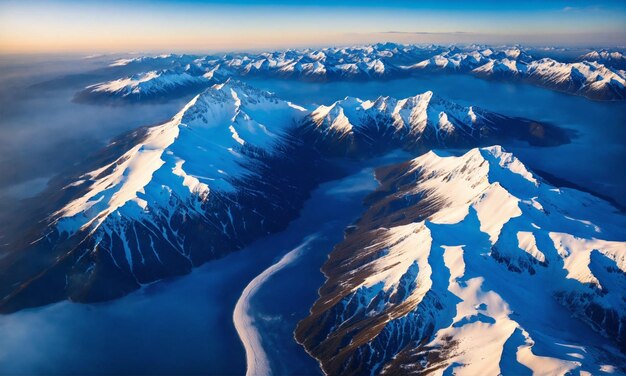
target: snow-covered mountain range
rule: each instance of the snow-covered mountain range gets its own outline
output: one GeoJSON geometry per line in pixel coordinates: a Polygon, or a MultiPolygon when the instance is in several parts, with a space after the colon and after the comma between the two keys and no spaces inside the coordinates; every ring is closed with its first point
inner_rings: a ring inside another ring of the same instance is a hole
{"type": "Polygon", "coordinates": [[[103,99],[127,101],[167,99],[200,91],[211,84],[223,82],[230,77],[266,77],[318,81],[389,79],[404,77],[425,72],[450,72],[474,74],[478,77],[503,80],[520,80],[544,87],[598,100],[622,100],[626,95],[626,74],[615,62],[623,58],[620,52],[594,51],[584,55],[574,62],[560,62],[551,58],[535,59],[521,47],[454,46],[450,47],[405,45],[386,43],[358,47],[291,50],[261,53],[243,53],[211,56],[169,55],[140,57],[118,60],[110,64],[112,68],[154,66],[165,67],[158,70],[151,70],[109,81],[92,84],[76,95],[78,100],[97,103],[103,99]]]}
{"type": "Polygon", "coordinates": [[[94,301],[115,298],[155,280],[188,272],[192,267],[239,249],[261,235],[280,230],[294,217],[313,186],[340,173],[325,157],[341,155],[362,158],[399,147],[419,154],[429,147],[472,146],[502,141],[521,140],[540,145],[552,145],[568,142],[568,133],[556,127],[524,119],[511,118],[474,107],[464,107],[438,97],[430,92],[404,99],[381,97],[374,101],[347,98],[332,105],[308,109],[242,83],[231,80],[211,87],[195,97],[172,119],[164,123],[137,131],[112,144],[98,163],[50,194],[51,214],[21,239],[20,251],[9,255],[0,266],[21,272],[0,273],[1,305],[4,311],[66,298],[81,301],[94,301]],[[32,263],[35,254],[47,255],[32,263]]]}
{"type": "Polygon", "coordinates": [[[368,199],[368,210],[335,248],[322,269],[327,278],[309,316],[299,323],[295,337],[319,361],[326,374],[453,374],[462,375],[491,374],[565,374],[570,372],[596,374],[623,371],[625,357],[618,351],[626,346],[626,304],[622,296],[626,286],[626,216],[602,200],[583,192],[553,186],[528,170],[518,159],[497,145],[454,156],[432,151],[407,162],[379,169],[376,175],[382,186],[368,199]]]}
{"type": "Polygon", "coordinates": [[[626,57],[623,51],[611,50],[601,49],[603,50],[594,50],[580,56],[579,59],[581,61],[594,61],[613,68],[622,70],[626,69],[626,57]]]}
{"type": "Polygon", "coordinates": [[[535,60],[519,49],[511,49],[495,53],[489,49],[480,51],[462,52],[447,52],[435,56],[429,59],[405,68],[416,71],[443,71],[469,73],[482,78],[495,79],[520,80],[548,88],[597,100],[620,100],[626,98],[626,72],[606,66],[597,61],[590,61],[584,60],[580,62],[562,63],[550,58],[535,60]]]}
{"type": "Polygon", "coordinates": [[[435,147],[467,147],[509,139],[525,140],[532,144],[545,146],[566,143],[569,139],[567,132],[554,126],[524,119],[506,117],[474,106],[465,107],[440,97],[429,91],[412,97],[400,99],[386,96],[382,96],[372,101],[364,101],[357,98],[349,97],[327,106],[320,106],[307,115],[303,122],[303,137],[327,154],[338,155],[361,156],[395,148],[422,151],[435,147]]]}
{"type": "MultiPolygon", "coordinates": [[[[53,179],[45,192],[28,200],[41,201],[42,208],[25,230],[2,239],[10,251],[0,255],[0,314],[68,299],[77,302],[98,302],[118,298],[153,282],[187,273],[203,263],[228,255],[269,234],[284,230],[298,215],[303,204],[318,184],[347,175],[348,167],[401,148],[412,159],[375,170],[379,188],[364,201],[363,214],[331,252],[322,269],[326,279],[310,312],[307,299],[295,333],[295,339],[317,360],[326,374],[465,374],[581,374],[626,373],[626,215],[599,197],[558,184],[533,172],[500,145],[555,146],[571,142],[573,132],[548,123],[509,116],[471,105],[459,104],[428,91],[403,98],[383,96],[366,100],[350,96],[326,105],[299,105],[240,81],[251,76],[304,80],[381,80],[425,74],[469,74],[486,79],[515,80],[599,100],[625,99],[626,73],[618,68],[619,52],[593,51],[574,61],[557,61],[551,57],[536,59],[521,47],[451,46],[407,46],[389,43],[362,47],[292,50],[264,53],[241,53],[218,56],[166,55],[119,59],[93,77],[103,77],[77,94],[75,101],[93,103],[122,103],[166,100],[177,97],[191,98],[171,120],[127,133],[77,167],[74,175],[53,179]]],[[[234,308],[237,330],[249,331],[254,323],[250,292],[305,250],[308,240],[253,279],[234,308]]],[[[253,332],[254,343],[243,341],[248,355],[257,353],[265,340],[253,332]]],[[[332,193],[341,199],[361,181],[348,180],[332,193]]],[[[249,366],[248,373],[268,369],[249,366]]]]}

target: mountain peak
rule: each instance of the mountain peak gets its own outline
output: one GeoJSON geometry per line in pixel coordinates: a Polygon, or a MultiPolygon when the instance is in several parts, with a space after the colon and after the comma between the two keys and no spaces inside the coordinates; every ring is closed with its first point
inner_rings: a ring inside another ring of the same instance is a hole
{"type": "Polygon", "coordinates": [[[496,146],[471,150],[460,156],[433,150],[407,163],[383,167],[376,172],[381,187],[371,198],[368,209],[341,243],[336,245],[322,269],[327,278],[317,301],[296,329],[296,339],[319,360],[326,374],[335,374],[344,369],[368,369],[372,374],[443,373],[461,368],[468,374],[481,374],[488,366],[493,374],[515,374],[522,365],[532,372],[565,373],[576,370],[595,369],[606,362],[620,362],[620,356],[607,359],[589,348],[605,355],[606,335],[619,344],[624,344],[624,337],[619,328],[624,319],[625,304],[620,294],[624,283],[615,276],[626,271],[623,253],[626,243],[619,226],[626,226],[626,217],[610,209],[605,202],[582,192],[556,188],[544,182],[535,185],[533,175],[511,154],[496,146]],[[564,325],[586,333],[584,350],[572,361],[572,338],[567,331],[555,328],[553,320],[561,320],[560,329],[564,325]]]}
{"type": "Polygon", "coordinates": [[[157,187],[169,187],[171,193],[181,197],[205,197],[211,189],[227,191],[232,187],[230,180],[244,172],[238,164],[243,157],[237,150],[243,146],[259,148],[271,153],[283,132],[305,114],[305,109],[285,101],[270,93],[256,89],[236,80],[229,80],[223,83],[214,85],[196,96],[178,113],[166,123],[150,128],[143,138],[112,163],[82,176],[83,183],[89,186],[87,192],[55,213],[54,217],[59,229],[71,234],[81,229],[96,228],[115,212],[123,209],[126,217],[143,216],[143,212],[165,205],[157,187]]]}

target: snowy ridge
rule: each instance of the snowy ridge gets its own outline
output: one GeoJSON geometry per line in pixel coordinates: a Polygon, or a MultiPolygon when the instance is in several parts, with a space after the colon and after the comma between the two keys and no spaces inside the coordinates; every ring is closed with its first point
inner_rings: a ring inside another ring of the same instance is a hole
{"type": "MultiPolygon", "coordinates": [[[[477,51],[473,51],[468,53],[463,52],[453,53],[447,52],[443,54],[437,55],[429,59],[404,68],[407,69],[426,69],[433,70],[442,69],[456,71],[461,71],[471,69],[479,66],[489,60],[483,53],[477,51]]],[[[488,56],[492,56],[490,52],[488,56]]]]}
{"type": "Polygon", "coordinates": [[[5,312],[67,298],[84,302],[113,299],[162,278],[187,273],[195,266],[239,249],[260,236],[282,229],[295,215],[313,186],[330,174],[314,152],[293,136],[296,123],[307,111],[303,108],[238,82],[229,81],[210,88],[197,96],[170,121],[135,133],[106,150],[107,164],[83,175],[63,189],[68,197],[59,202],[59,209],[43,222],[39,237],[13,256],[15,260],[7,265],[24,265],[19,273],[2,273],[0,309],[5,312]],[[44,262],[35,265],[29,260],[43,253],[56,256],[44,262]]]}
{"type": "Polygon", "coordinates": [[[491,60],[487,63],[476,68],[471,71],[478,76],[484,76],[488,77],[493,76],[499,76],[503,77],[510,76],[517,76],[526,73],[527,69],[526,65],[515,60],[511,60],[506,58],[501,60],[491,60]]]}
{"type": "Polygon", "coordinates": [[[23,273],[6,274],[0,281],[4,286],[0,310],[20,309],[25,304],[41,304],[69,297],[78,301],[97,301],[115,298],[163,277],[189,272],[192,267],[239,249],[259,236],[281,229],[295,215],[312,186],[339,173],[323,156],[336,156],[336,152],[362,157],[397,148],[416,149],[432,146],[473,145],[501,139],[537,140],[528,137],[531,130],[541,129],[541,142],[547,144],[566,142],[553,128],[523,119],[511,119],[472,107],[462,107],[429,93],[399,100],[384,96],[372,102],[351,98],[312,111],[235,81],[228,80],[201,92],[170,121],[134,133],[112,144],[88,171],[65,184],[47,219],[24,239],[23,252],[16,252],[14,264],[25,264],[23,273]],[[38,266],[28,262],[29,256],[44,251],[57,257],[38,266]],[[54,278],[57,285],[52,295],[38,283],[45,278],[54,278]],[[338,131],[328,133],[327,126],[338,131]],[[312,120],[321,121],[318,127],[312,120]]]}
{"type": "Polygon", "coordinates": [[[304,114],[305,109],[278,99],[269,94],[238,83],[229,82],[224,84],[216,85],[195,97],[171,120],[162,125],[151,128],[143,141],[132,148],[111,164],[85,175],[83,179],[90,183],[88,192],[55,213],[57,226],[63,232],[74,233],[80,229],[97,227],[115,211],[122,210],[125,217],[134,217],[164,203],[163,186],[181,198],[192,199],[193,195],[205,200],[211,189],[229,191],[233,189],[231,180],[246,172],[238,162],[245,157],[238,150],[244,146],[258,148],[271,152],[282,132],[304,114]],[[265,121],[271,121],[272,129],[265,125],[265,121]]]}
{"type": "Polygon", "coordinates": [[[338,78],[377,78],[391,76],[399,71],[394,63],[394,59],[400,59],[415,55],[421,52],[418,48],[411,46],[389,44],[358,47],[342,48],[326,48],[318,50],[309,49],[280,51],[268,53],[255,54],[227,55],[222,58],[225,65],[236,75],[253,75],[264,74],[305,79],[322,80],[338,78]]]}
{"type": "Polygon", "coordinates": [[[412,65],[402,67],[403,69],[412,70],[428,70],[432,71],[441,70],[465,72],[478,68],[497,61],[504,62],[518,61],[522,62],[531,60],[531,57],[525,52],[519,48],[505,48],[497,50],[479,47],[473,50],[470,48],[462,50],[453,47],[449,50],[425,60],[412,65]]]}
{"type": "Polygon", "coordinates": [[[213,72],[196,72],[190,65],[183,69],[174,69],[156,70],[145,72],[111,81],[103,82],[87,86],[84,90],[77,94],[76,99],[84,101],[91,101],[104,98],[109,99],[129,101],[134,101],[167,98],[175,95],[179,93],[198,92],[214,83],[213,72]]]}
{"type": "MultiPolygon", "coordinates": [[[[193,106],[199,97],[195,97],[183,110],[167,123],[150,129],[144,141],[135,146],[116,161],[108,165],[84,175],[79,184],[85,181],[92,182],[87,193],[70,203],[55,214],[58,218],[57,223],[62,230],[73,233],[84,227],[97,227],[114,211],[126,204],[131,202],[142,209],[146,209],[146,201],[138,197],[139,193],[145,193],[145,187],[151,180],[154,173],[165,164],[162,158],[165,151],[174,142],[178,135],[182,117],[189,107],[193,106]],[[112,172],[107,175],[102,173],[112,168],[112,172]]],[[[206,185],[201,188],[208,193],[206,185]]],[[[182,170],[176,169],[182,174],[182,170]]],[[[196,178],[195,184],[199,184],[196,178]]]]}
{"type": "Polygon", "coordinates": [[[110,66],[116,68],[128,66],[147,67],[163,67],[168,68],[157,71],[152,70],[132,76],[88,86],[78,95],[78,99],[96,103],[106,97],[128,101],[144,99],[162,99],[183,95],[190,91],[194,94],[211,84],[225,81],[228,77],[265,76],[319,81],[342,79],[371,79],[395,77],[404,73],[398,66],[399,62],[408,60],[413,61],[442,49],[434,46],[422,47],[394,44],[390,43],[356,47],[292,50],[257,53],[244,53],[198,57],[187,55],[171,55],[149,56],[115,60],[110,66]]]}
{"type": "Polygon", "coordinates": [[[148,95],[161,92],[163,93],[177,87],[208,82],[204,77],[195,77],[185,73],[180,74],[166,71],[152,71],[125,78],[93,85],[86,87],[93,92],[106,92],[114,95],[116,94],[125,97],[131,95],[148,95]]]}
{"type": "Polygon", "coordinates": [[[348,97],[329,106],[321,106],[310,114],[310,119],[322,133],[337,133],[341,134],[357,132],[375,122],[386,124],[397,134],[401,137],[408,135],[418,138],[425,133],[428,126],[440,138],[445,138],[445,134],[453,132],[459,129],[471,133],[474,124],[479,121],[478,117],[472,107],[463,107],[439,97],[428,91],[428,92],[400,100],[390,97],[380,97],[373,101],[364,101],[357,98],[348,97]],[[381,122],[380,117],[387,119],[381,122]]]}
{"type": "Polygon", "coordinates": [[[271,152],[282,133],[302,121],[312,120],[316,125],[315,132],[322,136],[332,132],[338,134],[352,134],[380,119],[399,137],[408,137],[413,143],[431,133],[436,139],[444,140],[453,132],[461,131],[471,136],[474,125],[485,121],[482,110],[461,106],[436,96],[431,92],[399,100],[389,97],[381,97],[372,102],[350,97],[329,106],[321,106],[309,113],[306,109],[245,85],[229,81],[224,84],[217,84],[194,98],[170,121],[150,129],[142,140],[112,163],[79,177],[82,184],[90,184],[87,192],[58,211],[54,214],[58,228],[69,234],[91,227],[97,227],[116,210],[123,210],[125,216],[135,217],[163,200],[158,193],[161,186],[169,187],[178,196],[189,200],[196,196],[204,200],[212,188],[227,192],[233,190],[232,180],[251,171],[241,169],[240,162],[244,157],[238,150],[244,146],[271,152]],[[149,197],[151,191],[156,197],[149,197]],[[265,123],[271,123],[271,129],[265,123]]]}
{"type": "Polygon", "coordinates": [[[529,80],[539,81],[543,85],[555,88],[556,89],[575,93],[598,99],[606,98],[613,99],[623,99],[626,95],[626,72],[609,68],[597,62],[565,63],[560,63],[552,59],[545,59],[534,61],[528,65],[526,75],[529,80]]]}
{"type": "Polygon", "coordinates": [[[472,147],[508,139],[524,140],[532,144],[541,145],[555,145],[569,141],[569,137],[565,131],[550,125],[521,119],[507,117],[472,106],[462,106],[438,96],[429,91],[415,96],[399,99],[387,96],[365,101],[358,98],[347,97],[328,106],[320,106],[305,117],[303,127],[303,136],[321,150],[331,155],[360,157],[374,154],[394,148],[403,148],[409,150],[426,150],[433,147],[472,147]]]}
{"type": "Polygon", "coordinates": [[[194,56],[188,55],[164,54],[159,55],[151,56],[140,56],[132,58],[124,58],[118,59],[112,62],[109,66],[114,67],[121,67],[136,64],[140,64],[158,62],[176,63],[177,64],[181,62],[187,62],[196,58],[194,56]]]}
{"type": "Polygon", "coordinates": [[[311,315],[300,323],[296,332],[297,338],[322,363],[326,373],[355,373],[360,369],[372,374],[415,374],[453,372],[460,375],[537,373],[542,374],[565,374],[569,372],[600,373],[623,366],[624,358],[617,349],[626,343],[626,304],[621,296],[626,286],[626,217],[602,200],[576,190],[555,188],[533,174],[515,157],[498,147],[474,149],[459,157],[430,152],[409,162],[379,170],[377,174],[382,185],[371,206],[351,233],[335,248],[323,270],[328,279],[320,291],[320,298],[311,309],[311,315]],[[616,346],[608,347],[603,336],[609,337],[616,346]]]}

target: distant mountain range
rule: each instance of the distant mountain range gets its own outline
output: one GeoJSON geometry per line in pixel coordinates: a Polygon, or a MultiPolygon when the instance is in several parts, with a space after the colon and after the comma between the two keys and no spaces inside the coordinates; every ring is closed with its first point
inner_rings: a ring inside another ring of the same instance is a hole
{"type": "Polygon", "coordinates": [[[150,71],[111,81],[90,85],[76,95],[75,100],[79,102],[95,102],[99,101],[112,102],[119,101],[138,102],[146,100],[157,100],[165,98],[176,97],[182,96],[188,94],[194,94],[209,86],[214,82],[209,72],[198,75],[192,75],[186,70],[181,71],[171,70],[161,70],[159,71],[150,71]]]}
{"type": "Polygon", "coordinates": [[[623,51],[609,50],[603,49],[601,50],[594,50],[582,55],[578,59],[581,61],[594,61],[616,69],[626,69],[626,57],[623,51]]]}
{"type": "Polygon", "coordinates": [[[423,73],[448,72],[472,74],[481,78],[504,80],[515,80],[596,100],[623,100],[626,96],[626,74],[623,70],[624,57],[620,51],[592,51],[582,56],[575,62],[560,62],[550,58],[535,59],[521,47],[508,47],[490,48],[482,46],[451,47],[402,45],[390,43],[359,47],[292,50],[262,53],[244,53],[215,56],[166,55],[117,60],[111,64],[111,69],[136,66],[154,66],[165,67],[106,82],[95,83],[88,86],[75,97],[79,101],[95,103],[114,101],[162,100],[200,91],[212,84],[223,82],[230,77],[265,77],[317,81],[392,79],[423,73]]]}
{"type": "Polygon", "coordinates": [[[544,87],[597,100],[621,100],[626,98],[626,72],[608,67],[596,61],[585,61],[570,63],[562,63],[550,58],[532,60],[530,56],[518,49],[511,49],[494,53],[491,49],[481,51],[446,53],[435,56],[429,59],[406,68],[411,70],[424,71],[445,71],[469,73],[482,78],[505,80],[518,80],[544,87]]]}

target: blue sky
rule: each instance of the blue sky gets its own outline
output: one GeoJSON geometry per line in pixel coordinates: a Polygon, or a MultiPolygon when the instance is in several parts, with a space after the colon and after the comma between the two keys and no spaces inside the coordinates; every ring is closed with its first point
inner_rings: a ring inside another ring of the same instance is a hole
{"type": "Polygon", "coordinates": [[[52,52],[201,51],[275,48],[396,41],[410,43],[500,43],[590,45],[626,45],[626,0],[583,1],[579,0],[473,1],[384,1],[380,0],[342,1],[303,1],[271,0],[251,1],[149,0],[128,1],[26,0],[0,0],[0,52],[52,52]]]}

